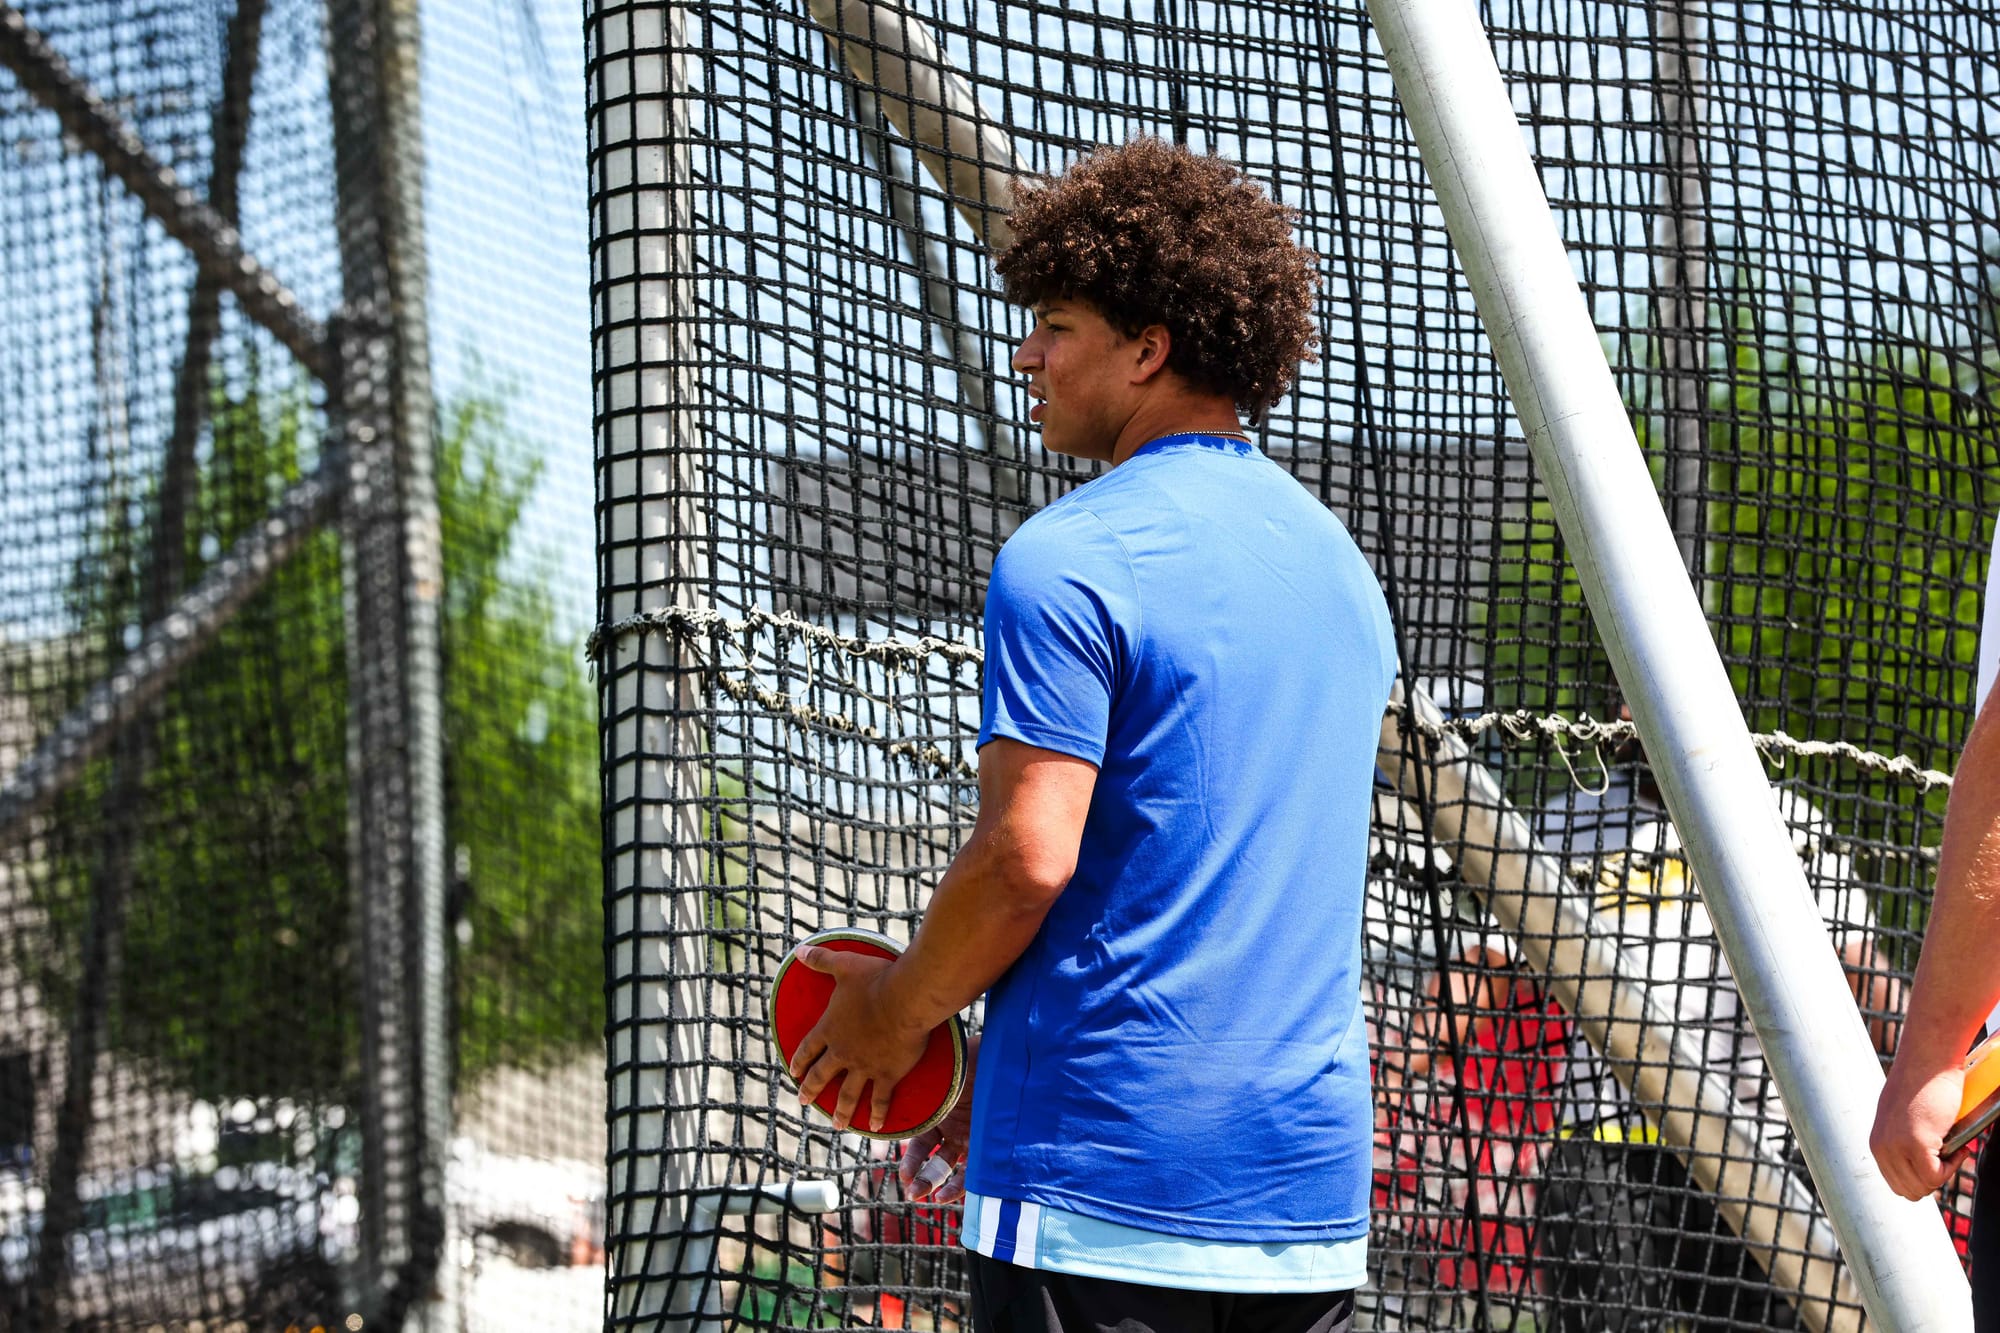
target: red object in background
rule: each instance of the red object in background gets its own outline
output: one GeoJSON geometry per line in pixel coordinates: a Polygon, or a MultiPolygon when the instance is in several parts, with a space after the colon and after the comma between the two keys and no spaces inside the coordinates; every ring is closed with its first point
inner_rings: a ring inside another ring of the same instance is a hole
{"type": "Polygon", "coordinates": [[[1969,1150],[1953,1178],[1938,1195],[1938,1202],[1946,1224],[1948,1233],[1963,1265],[1969,1266],[1972,1203],[1976,1174],[1975,1168],[1987,1136],[1983,1133],[1968,1145],[1969,1150]]]}
{"type": "MultiPolygon", "coordinates": [[[[955,1206],[905,1206],[895,1163],[900,1155],[890,1143],[871,1144],[868,1168],[858,1176],[848,1207],[840,1214],[829,1214],[820,1239],[827,1255],[828,1286],[844,1286],[855,1280],[865,1289],[900,1283],[926,1287],[945,1282],[944,1254],[960,1250],[960,1210],[955,1206]]],[[[854,1310],[860,1326],[898,1329],[907,1327],[906,1299],[879,1289],[859,1298],[865,1303],[854,1310]]]]}
{"type": "MultiPolygon", "coordinates": [[[[878,1130],[867,1126],[867,1087],[850,1131],[875,1139],[905,1139],[920,1133],[942,1120],[956,1102],[964,1083],[966,1042],[962,1023],[956,1014],[932,1030],[920,1062],[894,1087],[887,1122],[878,1130]]],[[[769,1030],[788,1078],[792,1055],[823,1014],[835,988],[834,978],[798,963],[795,952],[786,956],[772,984],[767,1012],[769,1030]]],[[[901,950],[892,939],[867,930],[843,929],[815,933],[800,942],[800,947],[811,946],[893,960],[901,950]]],[[[836,1078],[820,1091],[813,1104],[831,1118],[845,1078],[836,1078]]]]}
{"type": "Polygon", "coordinates": [[[1472,1024],[1470,1049],[1438,1056],[1431,1070],[1378,1098],[1373,1208],[1398,1217],[1409,1232],[1434,1246],[1433,1278],[1440,1287],[1515,1293],[1534,1286],[1535,1179],[1543,1146],[1554,1129],[1559,1111],[1554,1091],[1563,1076],[1573,1026],[1558,1005],[1526,981],[1516,982],[1510,1011],[1472,1024]],[[1476,1196],[1477,1224],[1471,1204],[1476,1196]]]}

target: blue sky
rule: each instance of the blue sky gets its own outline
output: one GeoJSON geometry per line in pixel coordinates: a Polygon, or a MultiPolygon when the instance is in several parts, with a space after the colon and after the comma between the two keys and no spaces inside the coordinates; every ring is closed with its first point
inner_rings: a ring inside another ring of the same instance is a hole
{"type": "Polygon", "coordinates": [[[593,470],[582,14],[575,0],[428,0],[423,7],[427,213],[432,355],[436,395],[441,405],[476,384],[508,387],[511,425],[545,460],[540,488],[522,523],[523,556],[547,556],[566,630],[582,634],[594,620],[593,470]]]}

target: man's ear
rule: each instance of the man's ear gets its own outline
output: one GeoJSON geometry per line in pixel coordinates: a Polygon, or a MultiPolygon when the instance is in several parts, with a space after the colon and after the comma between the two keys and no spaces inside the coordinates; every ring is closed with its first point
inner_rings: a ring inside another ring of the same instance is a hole
{"type": "Polygon", "coordinates": [[[1133,340],[1135,354],[1132,382],[1136,384],[1151,380],[1164,370],[1171,354],[1172,338],[1167,326],[1156,324],[1145,327],[1133,340]]]}

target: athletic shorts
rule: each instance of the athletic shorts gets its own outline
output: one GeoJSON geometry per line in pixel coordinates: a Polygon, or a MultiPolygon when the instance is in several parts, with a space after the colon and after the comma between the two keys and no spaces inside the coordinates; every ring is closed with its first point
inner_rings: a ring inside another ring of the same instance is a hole
{"type": "Polygon", "coordinates": [[[1030,1269],[968,1252],[973,1333],[1351,1333],[1355,1307],[1354,1292],[1251,1294],[1192,1291],[1030,1269]]]}
{"type": "Polygon", "coordinates": [[[2000,1333],[2000,1132],[1989,1132],[1979,1154],[1969,1246],[1974,1333],[2000,1333]]]}

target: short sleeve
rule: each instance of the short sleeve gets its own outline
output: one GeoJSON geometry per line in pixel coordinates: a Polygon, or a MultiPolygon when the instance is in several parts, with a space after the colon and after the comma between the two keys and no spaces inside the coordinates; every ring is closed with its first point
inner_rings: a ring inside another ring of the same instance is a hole
{"type": "Polygon", "coordinates": [[[978,745],[1003,737],[1102,764],[1113,706],[1127,674],[1139,630],[1136,587],[1126,553],[1102,520],[1085,509],[1048,510],[1020,529],[999,553],[987,593],[982,721],[978,745]]]}
{"type": "Polygon", "coordinates": [[[1979,638],[1974,706],[1975,713],[1981,708],[2000,674],[2000,523],[1996,523],[1986,585],[1984,590],[1981,629],[1979,638]]]}

